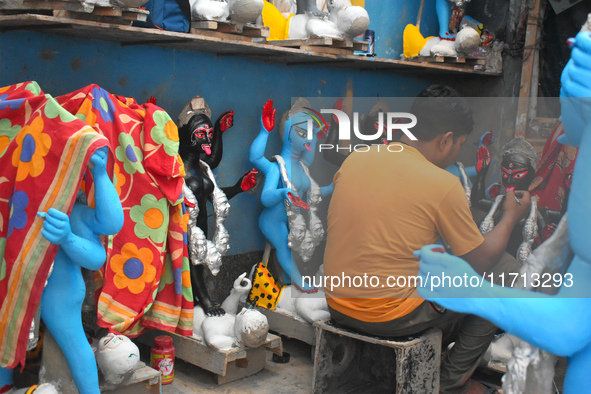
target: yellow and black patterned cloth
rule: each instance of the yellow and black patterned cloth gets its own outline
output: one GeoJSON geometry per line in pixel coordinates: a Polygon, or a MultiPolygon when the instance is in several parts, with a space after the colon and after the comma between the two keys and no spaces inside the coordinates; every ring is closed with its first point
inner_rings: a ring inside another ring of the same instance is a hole
{"type": "Polygon", "coordinates": [[[277,302],[279,299],[283,287],[279,287],[274,278],[266,266],[261,262],[256,266],[252,280],[253,284],[248,298],[250,302],[255,302],[255,305],[261,307],[271,310],[275,310],[277,302]]]}

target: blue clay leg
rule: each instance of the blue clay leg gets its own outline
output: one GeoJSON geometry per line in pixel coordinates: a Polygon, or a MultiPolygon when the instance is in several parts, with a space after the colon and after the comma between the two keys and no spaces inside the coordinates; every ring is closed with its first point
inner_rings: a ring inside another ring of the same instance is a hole
{"type": "Polygon", "coordinates": [[[113,234],[119,231],[123,224],[123,213],[118,195],[106,172],[108,153],[107,148],[101,148],[94,153],[89,164],[95,186],[96,208],[94,209],[78,202],[75,203],[70,216],[53,208],[38,215],[44,219],[42,234],[47,240],[59,246],[58,252],[54,261],[53,271],[43,292],[41,302],[41,316],[65,356],[80,394],[99,393],[97,368],[93,352],[83,330],[81,315],[81,308],[85,293],[85,286],[80,267],[92,270],[98,270],[106,261],[106,252],[99,238],[99,234],[113,234]]]}
{"type": "Polygon", "coordinates": [[[0,389],[1,389],[5,386],[9,386],[13,384],[13,373],[12,369],[8,369],[3,367],[0,367],[0,389]]]}
{"type": "MultiPolygon", "coordinates": [[[[277,221],[277,212],[273,209],[268,209],[263,212],[259,219],[259,227],[267,239],[275,248],[278,261],[282,268],[284,273],[284,280],[286,284],[293,282],[304,290],[313,290],[314,286],[302,286],[302,277],[296,263],[293,259],[292,252],[288,245],[288,233],[287,216],[285,221],[277,221]]],[[[281,205],[276,207],[281,210],[281,205]]],[[[282,213],[285,214],[284,208],[282,213]]]]}
{"type": "Polygon", "coordinates": [[[80,268],[64,261],[64,256],[58,256],[55,262],[54,270],[43,293],[41,305],[41,316],[47,327],[64,353],[77,387],[80,393],[100,393],[98,383],[98,374],[94,355],[83,329],[80,311],[85,293],[85,287],[80,268]]]}
{"type": "Polygon", "coordinates": [[[449,24],[451,16],[451,7],[452,9],[451,3],[447,0],[436,0],[436,9],[439,25],[439,36],[443,38],[453,38],[449,31],[449,24]]]}
{"type": "Polygon", "coordinates": [[[588,344],[586,347],[571,357],[570,356],[567,360],[568,367],[563,385],[563,393],[578,393],[587,391],[591,382],[589,374],[589,369],[591,365],[591,344],[588,344]]]}

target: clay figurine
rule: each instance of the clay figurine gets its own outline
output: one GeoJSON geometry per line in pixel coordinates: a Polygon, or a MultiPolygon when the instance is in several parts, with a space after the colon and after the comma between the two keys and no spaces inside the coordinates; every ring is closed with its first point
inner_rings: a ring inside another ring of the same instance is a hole
{"type": "Polygon", "coordinates": [[[190,0],[192,20],[232,21],[240,26],[250,22],[255,22],[261,15],[264,4],[264,0],[190,0]]]}
{"type": "Polygon", "coordinates": [[[332,194],[333,184],[320,188],[311,177],[308,169],[314,159],[319,128],[326,130],[327,127],[318,113],[313,113],[305,99],[298,99],[291,109],[281,116],[279,134],[282,139],[282,154],[274,156],[275,161],[270,161],[264,156],[268,138],[275,125],[275,111],[271,100],[267,101],[263,109],[260,132],[253,142],[250,149],[250,162],[266,176],[261,198],[264,208],[259,218],[259,227],[267,239],[275,249],[278,261],[283,271],[285,284],[293,283],[297,290],[308,292],[316,292],[318,288],[303,283],[301,275],[292,253],[297,252],[304,261],[308,261],[324,235],[324,230],[321,222],[316,213],[317,207],[322,198],[332,194]],[[308,139],[308,119],[320,120],[315,126],[312,138],[308,139]],[[302,214],[305,210],[309,216],[308,224],[302,214]]]}
{"type": "MultiPolygon", "coordinates": [[[[506,190],[527,190],[534,176],[537,158],[533,147],[521,137],[516,137],[504,145],[502,149],[502,183],[506,190]]],[[[559,223],[561,212],[545,209],[537,206],[536,200],[532,199],[529,216],[515,228],[506,250],[516,257],[519,262],[523,263],[533,248],[535,239],[539,234],[544,241],[549,234],[547,226],[553,227],[552,223],[559,223]]],[[[477,173],[476,184],[472,192],[471,201],[472,206],[488,213],[480,224],[481,232],[486,233],[492,229],[502,213],[501,205],[504,195],[499,195],[493,200],[485,198],[484,181],[491,158],[485,158],[477,173]]]]}
{"type": "Polygon", "coordinates": [[[191,261],[191,279],[195,303],[199,303],[208,315],[224,315],[224,309],[211,301],[206,289],[204,271],[206,264],[215,276],[219,270],[222,256],[226,253],[229,247],[229,235],[223,224],[229,209],[228,200],[240,193],[254,187],[256,171],[245,172],[234,186],[223,188],[218,188],[211,170],[218,166],[223,156],[223,133],[233,125],[233,111],[227,111],[218,118],[214,125],[210,119],[211,111],[202,97],[195,96],[185,107],[179,116],[179,153],[185,165],[186,178],[185,198],[193,203],[188,208],[190,216],[189,223],[189,249],[191,261]],[[207,204],[208,199],[212,204],[216,218],[213,241],[208,241],[207,204]]]}
{"type": "Polygon", "coordinates": [[[357,6],[352,6],[350,0],[328,0],[327,5],[328,13],[321,12],[318,8],[315,0],[297,0],[297,14],[288,20],[288,39],[306,39],[310,37],[325,37],[351,40],[366,31],[369,26],[369,16],[367,12],[363,7],[357,6]]]}
{"type": "Polygon", "coordinates": [[[224,300],[222,307],[227,313],[222,316],[206,316],[201,306],[196,306],[194,310],[193,336],[198,340],[202,340],[211,348],[219,350],[227,350],[233,347],[259,347],[265,342],[269,327],[266,317],[255,309],[242,308],[241,312],[237,314],[240,301],[245,299],[251,288],[251,282],[246,276],[245,272],[234,281],[230,295],[224,300]]]}
{"type": "Polygon", "coordinates": [[[120,384],[124,379],[129,378],[136,369],[140,361],[140,355],[139,348],[130,340],[126,336],[109,333],[99,341],[96,354],[97,363],[106,381],[112,384],[120,384]]]}

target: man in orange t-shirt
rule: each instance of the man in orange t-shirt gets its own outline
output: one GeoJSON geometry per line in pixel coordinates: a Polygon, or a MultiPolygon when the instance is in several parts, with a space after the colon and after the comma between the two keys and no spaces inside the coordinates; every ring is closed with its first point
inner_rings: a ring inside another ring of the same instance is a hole
{"type": "Polygon", "coordinates": [[[421,93],[409,111],[417,117],[417,125],[410,130],[418,140],[410,140],[406,135],[400,140],[401,148],[389,150],[374,145],[368,152],[355,152],[347,158],[334,178],[334,193],[329,207],[327,241],[324,259],[324,273],[327,280],[325,290],[332,318],[339,324],[367,334],[388,337],[412,335],[433,327],[442,329],[445,344],[455,341],[454,347],[446,356],[441,368],[441,393],[482,393],[487,389],[481,383],[469,381],[479,359],[486,350],[496,331],[494,324],[475,316],[458,314],[421,299],[416,292],[419,262],[412,253],[427,244],[436,243],[441,237],[454,254],[465,259],[480,273],[493,273],[497,279],[502,272],[519,272],[518,262],[504,252],[513,227],[529,211],[530,199],[528,192],[508,192],[504,205],[504,216],[494,229],[483,237],[473,220],[467,198],[458,178],[444,170],[455,159],[473,126],[471,110],[452,88],[441,86],[431,86],[421,93]]]}

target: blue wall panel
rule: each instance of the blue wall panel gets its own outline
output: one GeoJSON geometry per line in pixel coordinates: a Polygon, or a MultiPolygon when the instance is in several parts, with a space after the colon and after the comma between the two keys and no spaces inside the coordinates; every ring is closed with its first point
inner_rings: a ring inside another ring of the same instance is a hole
{"type": "MultiPolygon", "coordinates": [[[[141,103],[153,95],[174,120],[191,97],[198,94],[204,97],[212,110],[214,119],[223,112],[231,109],[235,111],[235,125],[225,137],[225,155],[216,172],[219,185],[224,186],[233,184],[243,172],[249,169],[248,149],[259,130],[261,109],[266,99],[273,99],[279,114],[288,108],[292,97],[338,97],[346,95],[348,83],[355,97],[415,96],[430,80],[408,74],[401,75],[391,72],[373,72],[317,66],[276,64],[230,56],[219,57],[213,54],[149,46],[122,46],[117,43],[24,31],[11,31],[0,35],[0,86],[31,80],[36,80],[44,91],[55,96],[67,93],[94,83],[115,94],[134,97],[141,103]]],[[[226,223],[231,236],[231,255],[262,249],[265,243],[258,229],[257,220],[261,207],[258,193],[251,195],[244,193],[231,200],[232,210],[226,223]]],[[[279,137],[271,137],[266,157],[279,153],[279,137]]],[[[371,10],[372,1],[367,0],[366,5],[371,10]]]]}
{"type": "MultiPolygon", "coordinates": [[[[370,25],[369,29],[374,30],[376,39],[375,50],[377,57],[393,59],[399,59],[403,51],[403,31],[407,24],[416,24],[419,9],[420,1],[418,0],[407,1],[403,0],[365,0],[365,7],[370,17],[370,25]]],[[[438,23],[435,10],[435,0],[424,0],[425,2],[420,27],[422,35],[426,37],[438,34],[438,23]]]]}

